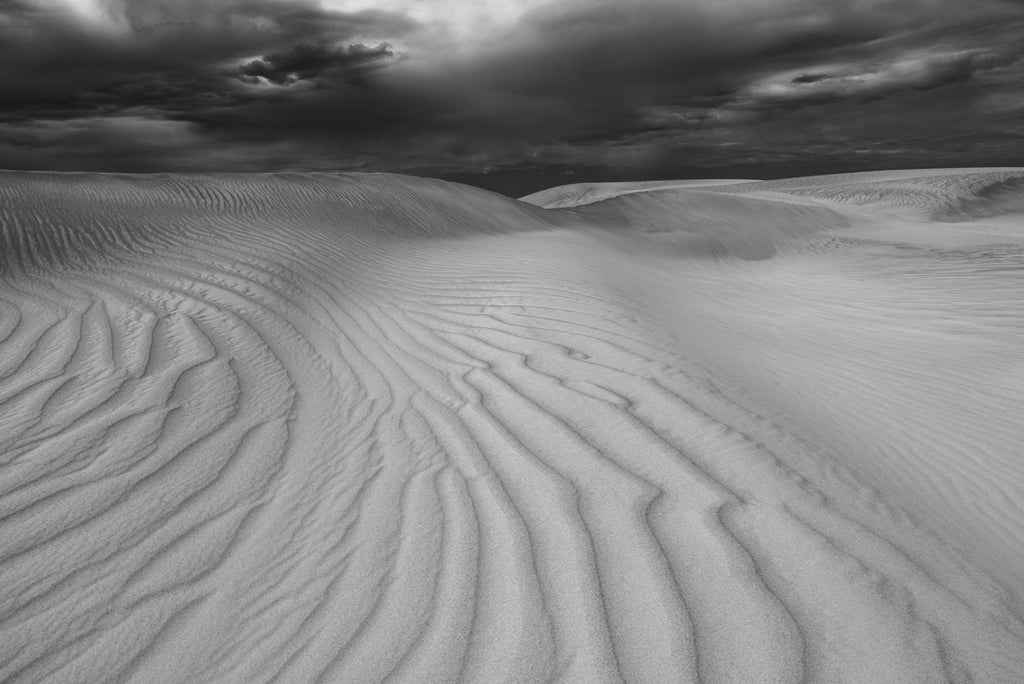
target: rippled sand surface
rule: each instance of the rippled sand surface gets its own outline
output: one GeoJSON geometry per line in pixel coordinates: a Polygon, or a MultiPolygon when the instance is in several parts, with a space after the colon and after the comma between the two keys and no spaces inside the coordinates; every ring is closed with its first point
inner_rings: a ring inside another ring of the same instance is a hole
{"type": "Polygon", "coordinates": [[[0,680],[16,682],[611,682],[1020,682],[1024,675],[1024,169],[973,169],[859,174],[762,182],[719,181],[567,186],[516,201],[466,186],[391,175],[153,175],[0,173],[0,680]]]}

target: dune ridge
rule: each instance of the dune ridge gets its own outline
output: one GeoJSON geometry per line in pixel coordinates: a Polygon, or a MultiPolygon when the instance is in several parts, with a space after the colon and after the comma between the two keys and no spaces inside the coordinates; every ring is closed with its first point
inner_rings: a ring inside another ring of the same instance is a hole
{"type": "Polygon", "coordinates": [[[861,206],[890,212],[901,218],[945,222],[959,222],[1011,213],[1024,212],[1024,173],[1014,168],[958,169],[894,172],[867,172],[830,177],[826,176],[760,182],[756,185],[739,185],[714,188],[723,192],[772,191],[848,205],[861,206]]]}
{"type": "Polygon", "coordinates": [[[627,194],[642,193],[665,189],[689,189],[734,184],[745,184],[753,181],[738,179],[707,179],[703,180],[676,180],[619,182],[575,183],[542,190],[520,198],[521,201],[547,208],[555,208],[576,207],[627,194]]]}
{"type": "Polygon", "coordinates": [[[1024,234],[1003,226],[996,243],[972,219],[1017,202],[1023,170],[937,174],[924,205],[901,178],[872,180],[892,192],[830,191],[827,179],[694,187],[620,187],[600,200],[574,190],[547,209],[464,186],[392,175],[300,174],[212,176],[1,173],[0,203],[0,680],[21,682],[372,681],[1015,682],[1024,672],[1024,477],[1018,461],[1022,399],[1020,280],[1024,234]],[[949,205],[962,212],[973,243],[953,248],[892,240],[949,205]],[[865,211],[889,211],[883,225],[865,211]]]}

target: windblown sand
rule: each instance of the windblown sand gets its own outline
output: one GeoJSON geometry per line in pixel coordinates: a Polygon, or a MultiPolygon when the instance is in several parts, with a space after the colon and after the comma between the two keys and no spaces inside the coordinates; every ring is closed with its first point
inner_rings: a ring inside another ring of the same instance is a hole
{"type": "Polygon", "coordinates": [[[0,680],[15,682],[737,682],[1024,682],[1024,169],[893,172],[758,182],[723,181],[566,186],[516,201],[464,186],[390,175],[129,176],[0,172],[0,680]]]}

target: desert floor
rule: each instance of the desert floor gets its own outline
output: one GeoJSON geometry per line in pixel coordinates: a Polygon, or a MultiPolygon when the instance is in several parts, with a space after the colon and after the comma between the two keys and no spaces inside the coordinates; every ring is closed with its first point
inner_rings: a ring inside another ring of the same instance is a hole
{"type": "Polygon", "coordinates": [[[671,682],[1024,682],[1024,169],[948,169],[757,181],[580,184],[547,190],[517,201],[466,186],[394,175],[152,175],[0,173],[0,680],[16,682],[671,682]]]}

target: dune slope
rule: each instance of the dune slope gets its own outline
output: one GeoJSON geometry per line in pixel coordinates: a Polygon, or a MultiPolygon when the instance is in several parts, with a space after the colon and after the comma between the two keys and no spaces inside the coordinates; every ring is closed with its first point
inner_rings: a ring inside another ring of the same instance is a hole
{"type": "Polygon", "coordinates": [[[1024,470],[1022,466],[1024,221],[1018,214],[1023,170],[1001,170],[698,186],[634,186],[549,193],[550,209],[439,181],[383,175],[146,176],[0,173],[0,681],[21,682],[373,681],[1016,682],[1024,675],[1024,470]]]}

